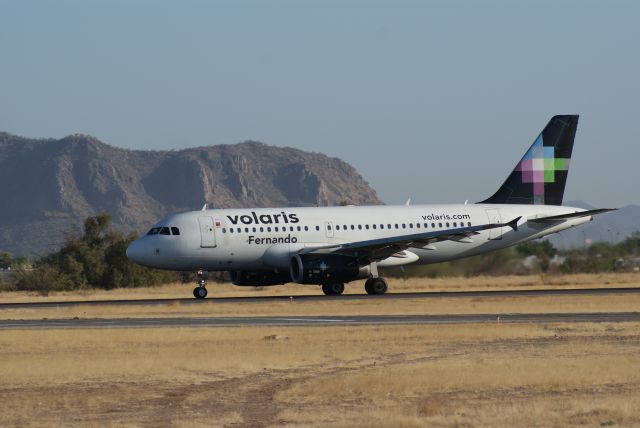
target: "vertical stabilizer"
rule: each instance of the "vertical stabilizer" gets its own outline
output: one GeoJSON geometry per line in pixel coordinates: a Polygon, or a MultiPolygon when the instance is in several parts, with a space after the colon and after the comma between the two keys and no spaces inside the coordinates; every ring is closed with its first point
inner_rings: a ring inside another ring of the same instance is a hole
{"type": "Polygon", "coordinates": [[[561,205],[563,197],[578,120],[578,115],[559,115],[552,118],[503,184],[494,195],[481,202],[493,204],[532,204],[561,205]]]}

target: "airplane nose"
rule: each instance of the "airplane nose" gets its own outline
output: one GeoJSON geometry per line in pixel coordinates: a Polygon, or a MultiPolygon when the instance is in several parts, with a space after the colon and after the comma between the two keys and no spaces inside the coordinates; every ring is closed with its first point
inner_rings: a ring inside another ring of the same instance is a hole
{"type": "Polygon", "coordinates": [[[143,263],[144,254],[143,247],[142,243],[138,240],[136,240],[129,245],[126,251],[127,258],[132,261],[139,264],[143,263]]]}

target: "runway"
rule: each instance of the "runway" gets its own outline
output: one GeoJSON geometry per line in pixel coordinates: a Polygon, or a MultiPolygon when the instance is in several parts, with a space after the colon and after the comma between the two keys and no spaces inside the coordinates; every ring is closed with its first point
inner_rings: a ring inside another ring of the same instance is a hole
{"type": "Polygon", "coordinates": [[[481,314],[423,315],[341,316],[255,317],[195,317],[173,318],[118,318],[114,319],[92,318],[21,320],[0,320],[0,330],[17,329],[88,329],[135,328],[202,327],[279,326],[346,326],[369,325],[403,325],[419,324],[430,325],[453,324],[466,324],[563,323],[640,322],[640,312],[625,312],[623,313],[555,313],[507,314],[481,314]]]}
{"type": "Polygon", "coordinates": [[[493,297],[521,297],[567,295],[581,295],[640,294],[640,287],[612,288],[555,289],[535,290],[520,289],[516,290],[480,291],[425,292],[411,293],[390,293],[378,296],[365,294],[349,294],[337,296],[327,296],[318,294],[291,296],[259,296],[237,297],[215,297],[215,287],[210,287],[209,292],[211,297],[201,300],[190,298],[117,300],[58,301],[44,302],[0,303],[0,312],[4,309],[31,308],[47,308],[70,307],[82,305],[97,306],[101,305],[114,306],[137,305],[141,306],[152,305],[185,304],[189,305],[196,304],[254,303],[263,303],[294,300],[303,302],[308,301],[389,299],[419,299],[442,298],[493,297]]]}

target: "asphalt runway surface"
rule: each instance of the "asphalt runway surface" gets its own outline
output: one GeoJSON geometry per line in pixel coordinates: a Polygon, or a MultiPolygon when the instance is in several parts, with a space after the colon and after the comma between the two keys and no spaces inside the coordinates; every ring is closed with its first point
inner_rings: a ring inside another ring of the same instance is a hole
{"type": "Polygon", "coordinates": [[[537,323],[553,323],[634,322],[640,321],[640,312],[628,312],[624,313],[565,313],[497,314],[416,315],[344,316],[310,316],[288,317],[265,316],[259,317],[195,317],[173,318],[124,318],[108,319],[92,318],[21,320],[0,320],[0,330],[17,329],[59,329],[136,328],[197,327],[279,326],[345,326],[368,325],[401,325],[422,324],[427,325],[456,324],[537,323]]]}
{"type": "MultiPolygon", "coordinates": [[[[309,301],[384,299],[415,299],[448,298],[489,297],[521,297],[567,295],[580,295],[640,294],[640,287],[612,288],[557,289],[533,290],[467,291],[438,292],[390,293],[382,295],[354,294],[349,294],[337,296],[328,296],[319,294],[288,296],[258,296],[236,297],[215,297],[215,286],[209,288],[209,298],[199,300],[192,297],[188,298],[117,300],[58,301],[46,302],[0,303],[0,314],[3,309],[72,307],[82,305],[97,306],[101,305],[118,306],[137,305],[137,306],[178,304],[213,304],[236,303],[263,303],[294,300],[302,302],[309,301]]],[[[185,290],[185,294],[190,294],[191,288],[185,290]]]]}

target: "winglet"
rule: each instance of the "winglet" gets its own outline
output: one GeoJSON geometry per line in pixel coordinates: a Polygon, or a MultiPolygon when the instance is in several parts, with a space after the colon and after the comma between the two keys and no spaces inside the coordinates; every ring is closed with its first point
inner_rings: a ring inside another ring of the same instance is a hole
{"type": "Polygon", "coordinates": [[[522,217],[520,216],[516,218],[507,223],[507,226],[511,227],[514,231],[518,231],[518,222],[522,217]]]}
{"type": "Polygon", "coordinates": [[[209,204],[205,203],[202,208],[201,211],[206,211],[207,209],[207,205],[209,204]]]}

